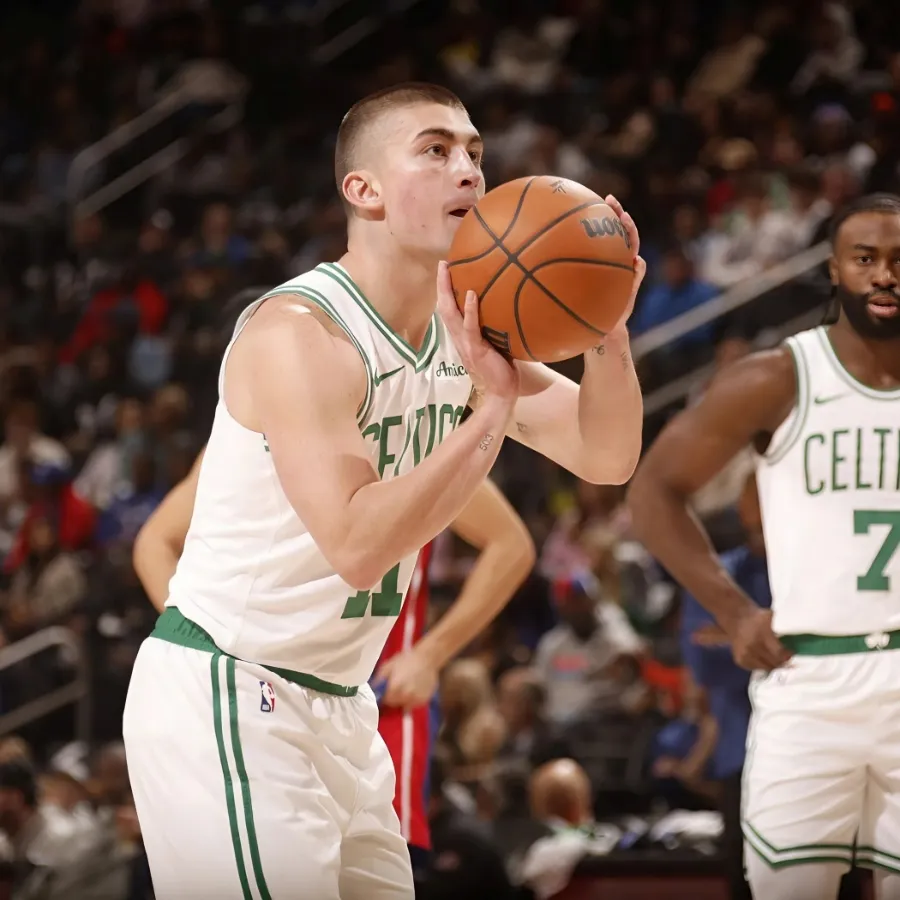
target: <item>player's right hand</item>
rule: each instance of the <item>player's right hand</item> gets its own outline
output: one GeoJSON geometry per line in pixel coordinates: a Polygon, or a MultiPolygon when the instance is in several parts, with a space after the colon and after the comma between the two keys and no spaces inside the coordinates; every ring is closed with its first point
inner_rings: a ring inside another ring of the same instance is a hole
{"type": "Polygon", "coordinates": [[[503,356],[481,334],[478,298],[474,291],[468,291],[466,298],[464,316],[457,306],[447,262],[440,262],[437,279],[438,311],[444,324],[451,336],[475,388],[486,396],[493,396],[511,401],[518,399],[520,382],[519,373],[514,363],[503,356]]]}
{"type": "Polygon", "coordinates": [[[731,640],[733,657],[740,666],[752,670],[770,671],[786,664],[792,656],[778,639],[772,628],[772,611],[764,609],[752,609],[743,613],[725,628],[731,640]]]}

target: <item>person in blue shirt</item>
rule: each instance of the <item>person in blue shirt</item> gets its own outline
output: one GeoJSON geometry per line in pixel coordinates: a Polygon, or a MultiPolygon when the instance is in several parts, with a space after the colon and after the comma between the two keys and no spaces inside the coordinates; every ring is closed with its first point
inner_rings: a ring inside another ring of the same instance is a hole
{"type": "MultiPolygon", "coordinates": [[[[748,691],[750,672],[736,665],[724,634],[710,613],[691,595],[685,594],[682,600],[681,638],[684,663],[697,685],[706,691],[710,711],[717,722],[719,735],[711,761],[711,775],[722,783],[722,810],[725,828],[724,849],[731,900],[750,900],[751,895],[743,873],[743,844],[740,819],[740,793],[746,741],[751,709],[748,691]]],[[[745,543],[721,555],[722,565],[738,585],[763,608],[770,608],[771,601],[761,517],[755,478],[752,474],[745,483],[738,502],[738,511],[745,534],[745,543]]]]}

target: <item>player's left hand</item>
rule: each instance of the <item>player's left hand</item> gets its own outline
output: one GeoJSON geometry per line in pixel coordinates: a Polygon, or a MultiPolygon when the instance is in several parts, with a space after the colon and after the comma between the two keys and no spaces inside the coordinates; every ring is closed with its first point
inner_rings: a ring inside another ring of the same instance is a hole
{"type": "Polygon", "coordinates": [[[646,272],[646,263],[640,255],[640,236],[636,225],[630,214],[625,211],[622,205],[612,194],[605,196],[604,201],[615,213],[626,230],[634,255],[634,275],[631,294],[626,308],[621,318],[613,330],[613,332],[623,331],[629,318],[633,311],[637,295],[646,272]]]}
{"type": "Polygon", "coordinates": [[[423,653],[413,648],[390,659],[376,672],[376,681],[386,681],[381,705],[409,709],[423,705],[429,702],[438,688],[439,671],[423,653]]]}

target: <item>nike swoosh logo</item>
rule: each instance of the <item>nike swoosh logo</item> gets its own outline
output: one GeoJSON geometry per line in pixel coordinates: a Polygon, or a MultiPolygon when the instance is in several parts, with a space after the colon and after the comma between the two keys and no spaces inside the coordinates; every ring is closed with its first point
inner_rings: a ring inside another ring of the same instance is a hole
{"type": "Polygon", "coordinates": [[[403,366],[396,369],[380,375],[376,372],[373,379],[375,386],[380,385],[383,381],[392,376],[403,370],[403,366]]]}
{"type": "Polygon", "coordinates": [[[825,397],[814,397],[814,405],[819,405],[826,404],[831,402],[842,398],[846,396],[846,394],[841,394],[825,397]]]}

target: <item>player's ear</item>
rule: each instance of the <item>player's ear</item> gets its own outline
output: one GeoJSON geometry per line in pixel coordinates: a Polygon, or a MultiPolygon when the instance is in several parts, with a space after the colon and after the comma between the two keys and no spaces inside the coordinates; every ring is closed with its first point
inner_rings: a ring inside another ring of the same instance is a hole
{"type": "Polygon", "coordinates": [[[348,173],[342,181],[342,191],[346,201],[359,213],[377,217],[383,210],[383,205],[381,197],[381,187],[378,181],[370,171],[364,170],[356,170],[348,173]]]}
{"type": "Polygon", "coordinates": [[[830,281],[833,287],[839,284],[838,268],[836,258],[832,255],[828,261],[828,268],[830,281]]]}

